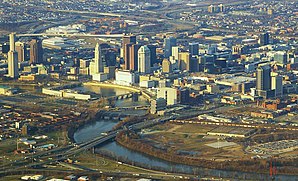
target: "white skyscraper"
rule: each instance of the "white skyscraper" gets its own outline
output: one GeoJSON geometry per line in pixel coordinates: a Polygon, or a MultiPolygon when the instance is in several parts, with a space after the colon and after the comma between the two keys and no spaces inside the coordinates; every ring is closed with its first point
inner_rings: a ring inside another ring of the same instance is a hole
{"type": "Polygon", "coordinates": [[[94,52],[95,57],[93,62],[90,63],[90,74],[92,75],[102,73],[104,72],[103,60],[101,56],[101,50],[100,45],[101,44],[97,43],[95,49],[95,54],[94,52]]]}
{"type": "Polygon", "coordinates": [[[174,46],[173,48],[172,46],[172,58],[173,56],[175,60],[178,60],[179,58],[180,48],[178,46],[174,46]]]}
{"type": "Polygon", "coordinates": [[[95,58],[94,62],[95,60],[95,65],[96,73],[99,73],[104,72],[103,61],[102,57],[101,52],[100,44],[98,43],[97,42],[95,49],[95,58]]]}
{"type": "Polygon", "coordinates": [[[10,51],[8,53],[8,76],[12,78],[18,78],[19,74],[18,69],[18,55],[16,51],[15,50],[15,35],[16,37],[15,33],[11,33],[10,36],[10,51]]]}
{"type": "Polygon", "coordinates": [[[150,49],[145,45],[146,46],[141,46],[138,51],[138,71],[141,73],[143,73],[147,74],[151,73],[151,69],[150,62],[151,58],[150,57],[150,49]]]}
{"type": "Polygon", "coordinates": [[[282,76],[281,76],[276,73],[271,73],[271,89],[275,91],[275,97],[281,97],[283,94],[283,80],[282,76]]]}

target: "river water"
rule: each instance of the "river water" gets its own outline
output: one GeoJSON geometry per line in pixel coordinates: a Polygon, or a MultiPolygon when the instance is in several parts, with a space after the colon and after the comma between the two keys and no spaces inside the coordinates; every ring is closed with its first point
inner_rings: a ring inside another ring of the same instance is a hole
{"type": "MultiPolygon", "coordinates": [[[[201,177],[209,176],[220,177],[233,178],[236,180],[270,180],[269,174],[246,173],[242,172],[234,171],[229,171],[210,169],[198,168],[198,167],[181,164],[173,163],[163,160],[141,153],[133,151],[124,147],[120,145],[115,142],[111,142],[106,144],[101,147],[96,149],[96,152],[103,152],[108,153],[114,157],[120,160],[124,160],[130,163],[132,162],[137,165],[141,165],[146,168],[171,172],[178,172],[182,173],[195,174],[201,177]]],[[[79,143],[86,141],[101,135],[101,133],[111,130],[113,126],[117,124],[117,121],[107,120],[99,120],[85,125],[75,132],[74,136],[74,140],[79,143]]],[[[92,87],[86,88],[100,94],[105,97],[108,96],[118,95],[126,93],[125,90],[117,89],[96,88],[92,87]]],[[[131,106],[144,105],[148,104],[145,99],[140,97],[136,102],[131,99],[120,100],[116,102],[116,107],[127,107],[131,106]]],[[[281,180],[298,181],[298,176],[277,175],[275,180],[281,180]]],[[[139,112],[134,112],[134,114],[142,114],[139,112]]]]}

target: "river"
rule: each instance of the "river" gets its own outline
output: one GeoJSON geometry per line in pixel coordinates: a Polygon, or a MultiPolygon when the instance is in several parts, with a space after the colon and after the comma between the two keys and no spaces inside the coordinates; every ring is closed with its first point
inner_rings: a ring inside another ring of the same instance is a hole
{"type": "MultiPolygon", "coordinates": [[[[241,180],[245,179],[254,180],[270,180],[269,174],[246,173],[242,172],[234,171],[229,171],[210,169],[200,168],[192,166],[181,164],[173,163],[150,156],[137,152],[131,150],[124,147],[120,145],[115,142],[110,142],[95,150],[97,152],[106,152],[110,153],[114,157],[119,159],[124,160],[130,163],[132,162],[137,165],[142,165],[142,166],[150,169],[161,170],[172,172],[178,172],[182,173],[195,174],[201,177],[212,176],[216,177],[233,178],[236,180],[241,180]]],[[[82,127],[75,132],[74,136],[74,140],[79,143],[86,141],[101,135],[101,133],[111,130],[113,126],[117,124],[117,121],[107,120],[97,120],[97,121],[87,124],[82,127]]],[[[145,99],[140,97],[139,101],[135,102],[131,99],[120,100],[116,102],[116,106],[121,107],[134,106],[139,105],[143,105],[148,104],[145,99]]],[[[102,89],[96,88],[98,89],[92,88],[96,93],[104,94],[101,96],[111,96],[126,93],[125,90],[115,89],[110,89],[106,90],[106,88],[102,89]]],[[[282,180],[297,181],[298,177],[296,176],[281,175],[277,175],[276,180],[282,180]]],[[[135,114],[139,114],[137,111],[135,114]]],[[[90,88],[87,89],[91,90],[90,88]]]]}

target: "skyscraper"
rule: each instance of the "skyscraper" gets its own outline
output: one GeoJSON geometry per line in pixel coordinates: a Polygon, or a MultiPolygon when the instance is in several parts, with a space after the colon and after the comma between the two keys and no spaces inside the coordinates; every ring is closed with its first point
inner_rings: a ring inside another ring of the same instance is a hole
{"type": "Polygon", "coordinates": [[[269,65],[262,65],[257,68],[257,78],[256,82],[257,80],[256,89],[259,90],[270,90],[271,88],[271,69],[269,65]]]}
{"type": "Polygon", "coordinates": [[[185,71],[190,71],[190,66],[191,56],[189,52],[180,52],[179,55],[179,62],[180,64],[179,69],[182,71],[187,70],[185,71]]]}
{"type": "Polygon", "coordinates": [[[18,78],[19,74],[18,69],[18,55],[16,51],[15,50],[15,35],[16,37],[15,33],[11,33],[10,36],[10,51],[8,53],[8,76],[12,78],[18,78]]]}
{"type": "Polygon", "coordinates": [[[18,54],[18,61],[21,62],[25,61],[26,57],[26,48],[25,43],[21,42],[16,42],[15,45],[15,49],[18,54]]]}
{"type": "Polygon", "coordinates": [[[199,44],[197,43],[189,43],[189,51],[192,56],[200,55],[199,54],[199,44]]]}
{"type": "Polygon", "coordinates": [[[95,51],[94,56],[95,54],[94,63],[94,73],[96,74],[100,73],[104,71],[103,60],[101,52],[101,48],[99,43],[97,43],[95,49],[95,51]]]}
{"type": "Polygon", "coordinates": [[[151,58],[150,57],[150,50],[146,45],[141,47],[140,47],[138,51],[138,70],[140,73],[144,73],[147,74],[151,73],[151,69],[150,62],[151,58]]]}
{"type": "Polygon", "coordinates": [[[274,54],[274,61],[280,64],[287,64],[288,58],[288,56],[286,52],[280,51],[274,54]]]}
{"type": "Polygon", "coordinates": [[[220,12],[224,12],[225,10],[225,8],[223,4],[222,4],[218,5],[218,7],[220,12]]]}
{"type": "Polygon", "coordinates": [[[178,46],[174,46],[173,45],[172,50],[171,56],[175,58],[174,59],[178,60],[179,58],[179,54],[181,50],[180,49],[178,46]]]}
{"type": "Polygon", "coordinates": [[[263,96],[261,97],[267,98],[271,96],[272,95],[270,95],[272,91],[271,90],[271,67],[268,65],[262,65],[257,68],[256,77],[257,78],[256,83],[256,91],[258,96],[263,96]]]}
{"type": "Polygon", "coordinates": [[[282,76],[281,76],[276,73],[271,73],[273,74],[271,78],[271,89],[274,90],[275,95],[273,96],[278,97],[279,97],[283,95],[283,89],[282,76]]]}
{"type": "Polygon", "coordinates": [[[125,66],[124,68],[127,70],[131,69],[129,64],[130,56],[129,49],[132,44],[136,44],[136,36],[132,35],[126,35],[124,36],[123,37],[122,44],[123,54],[125,66]]]}
{"type": "Polygon", "coordinates": [[[259,39],[259,44],[262,46],[270,44],[269,43],[269,38],[270,40],[269,33],[268,32],[260,34],[259,39]]]}
{"type": "Polygon", "coordinates": [[[30,44],[30,64],[35,64],[42,63],[43,61],[43,56],[42,41],[37,39],[32,39],[34,40],[31,40],[29,44],[30,44]]]}
{"type": "Polygon", "coordinates": [[[165,58],[169,58],[172,54],[172,47],[175,46],[176,46],[176,38],[172,37],[167,37],[169,38],[165,38],[164,41],[164,56],[165,58]]]}
{"type": "Polygon", "coordinates": [[[172,72],[172,64],[171,63],[168,59],[164,59],[162,62],[162,72],[164,73],[168,73],[172,72]]]}
{"type": "Polygon", "coordinates": [[[147,45],[147,46],[150,50],[150,55],[151,61],[150,59],[151,65],[152,68],[154,64],[157,63],[158,63],[157,60],[156,50],[156,46],[154,45],[147,45]]]}
{"type": "Polygon", "coordinates": [[[137,71],[138,69],[138,51],[141,46],[142,45],[137,44],[133,44],[129,46],[129,70],[132,70],[137,71]]]}

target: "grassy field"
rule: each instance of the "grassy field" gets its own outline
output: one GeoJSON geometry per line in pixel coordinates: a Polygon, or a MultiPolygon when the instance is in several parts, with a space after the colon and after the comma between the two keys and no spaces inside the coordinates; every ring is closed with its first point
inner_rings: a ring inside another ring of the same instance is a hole
{"type": "Polygon", "coordinates": [[[237,159],[242,158],[248,156],[242,151],[242,147],[238,144],[231,146],[219,148],[215,148],[205,145],[210,143],[214,143],[224,140],[219,140],[218,141],[219,137],[211,136],[207,136],[207,132],[217,127],[213,125],[207,125],[187,124],[179,125],[170,123],[166,123],[166,124],[153,127],[145,136],[145,140],[149,141],[152,145],[162,145],[170,151],[173,152],[179,152],[183,151],[197,153],[197,156],[202,157],[209,159],[223,160],[230,159],[237,159]]]}

